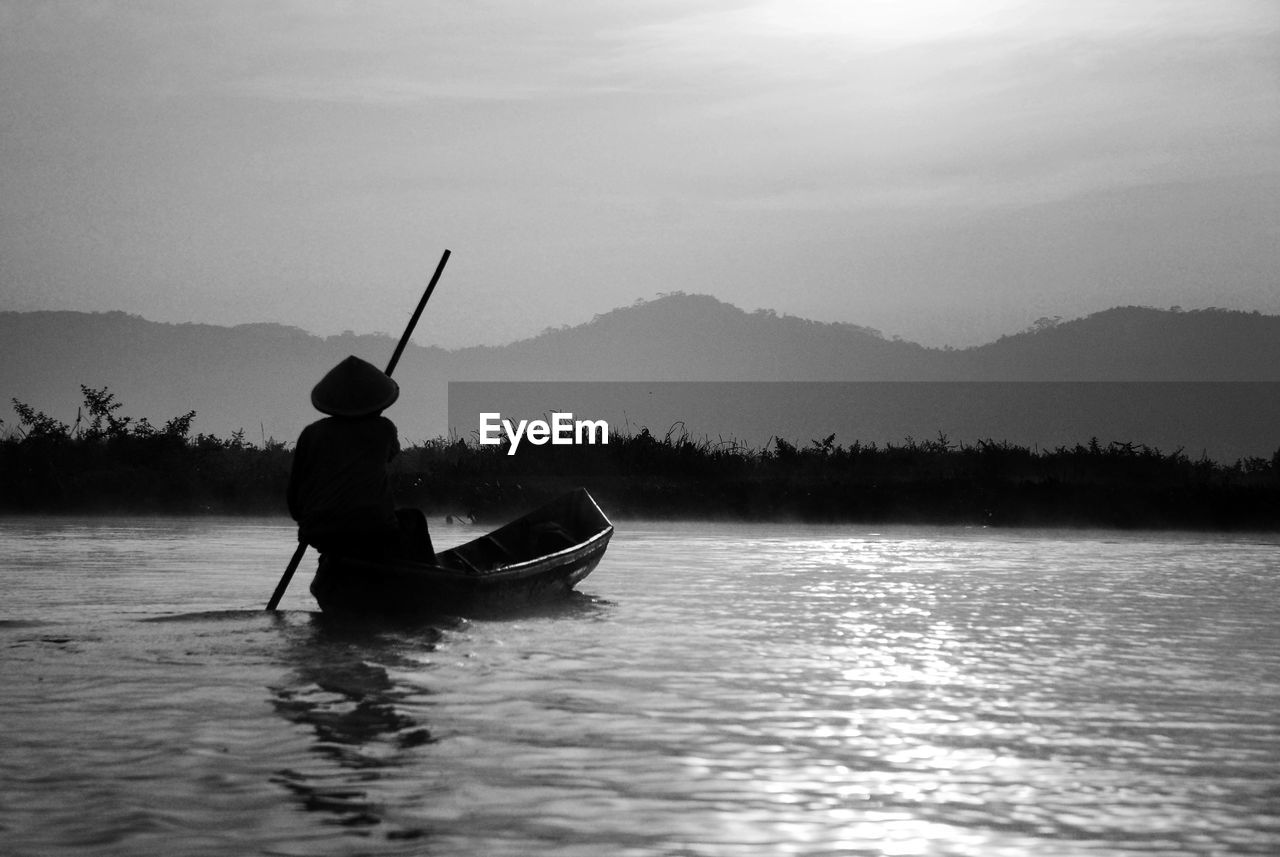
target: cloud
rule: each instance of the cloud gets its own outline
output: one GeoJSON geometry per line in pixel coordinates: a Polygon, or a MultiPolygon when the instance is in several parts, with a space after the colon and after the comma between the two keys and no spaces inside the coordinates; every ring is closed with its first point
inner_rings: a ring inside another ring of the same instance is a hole
{"type": "MultiPolygon", "coordinates": [[[[454,243],[460,275],[475,264],[476,294],[516,290],[527,296],[518,317],[485,321],[494,330],[559,323],[567,312],[595,312],[663,288],[715,289],[728,300],[749,292],[754,267],[734,268],[732,258],[763,242],[788,271],[821,254],[828,265],[798,288],[820,294],[865,254],[923,232],[1056,204],[1084,213],[1111,194],[1178,208],[1178,223],[1194,223],[1207,187],[1238,187],[1252,176],[1275,176],[1280,158],[1280,15],[1273,0],[1074,0],[863,0],[658,0],[370,2],[223,0],[0,0],[0,115],[4,116],[0,173],[0,275],[20,288],[65,289],[126,310],[115,296],[165,294],[179,282],[191,295],[236,294],[241,320],[262,319],[266,293],[334,284],[307,324],[342,329],[370,310],[341,283],[386,289],[416,276],[423,241],[454,243]],[[876,239],[853,246],[846,237],[860,229],[876,239]]],[[[1250,196],[1244,212],[1261,223],[1275,215],[1250,196]]],[[[1246,248],[1240,253],[1264,267],[1275,254],[1246,248]]],[[[893,301],[911,300],[901,276],[893,301]]],[[[922,261],[920,277],[942,275],[922,261]]]]}
{"type": "Polygon", "coordinates": [[[794,4],[763,4],[719,10],[648,26],[617,36],[624,46],[607,59],[612,79],[656,80],[674,96],[663,117],[672,147],[660,150],[675,166],[667,177],[688,192],[735,207],[861,209],[879,205],[967,207],[1036,203],[1104,188],[1274,169],[1280,97],[1273,74],[1277,43],[1268,10],[1253,2],[1216,6],[1135,4],[988,4],[987,13],[913,40],[899,30],[875,43],[850,25],[818,31],[818,4],[801,4],[809,13],[797,16],[794,4]],[[682,158],[671,157],[678,144],[687,145],[682,158]],[[796,27],[765,26],[787,19],[796,27]]]}

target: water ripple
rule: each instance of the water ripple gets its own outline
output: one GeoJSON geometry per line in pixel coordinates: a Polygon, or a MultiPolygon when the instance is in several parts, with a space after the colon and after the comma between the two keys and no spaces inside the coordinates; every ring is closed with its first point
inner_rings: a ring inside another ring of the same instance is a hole
{"type": "Polygon", "coordinates": [[[6,688],[0,829],[8,854],[237,854],[715,855],[1271,855],[1280,848],[1280,591],[1274,542],[1245,538],[950,530],[702,525],[624,526],[581,599],[525,615],[400,627],[337,622],[306,611],[305,587],[289,596],[294,609],[273,618],[257,606],[273,584],[289,529],[275,522],[37,522],[0,527],[9,612],[0,618],[6,688]]]}

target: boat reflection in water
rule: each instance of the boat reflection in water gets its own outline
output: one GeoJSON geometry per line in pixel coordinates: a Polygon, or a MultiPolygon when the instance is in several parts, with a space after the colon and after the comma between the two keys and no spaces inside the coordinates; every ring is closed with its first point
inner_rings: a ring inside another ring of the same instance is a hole
{"type": "MultiPolygon", "coordinates": [[[[271,688],[270,704],[279,715],[293,723],[310,728],[314,737],[310,748],[318,764],[280,769],[272,779],[295,796],[305,811],[331,814],[333,823],[346,827],[370,829],[386,822],[386,799],[377,792],[390,773],[408,764],[414,750],[437,741],[428,727],[410,709],[419,690],[397,685],[388,668],[421,669],[421,658],[434,650],[442,632],[435,627],[381,629],[368,623],[315,614],[308,625],[291,628],[285,655],[294,667],[287,682],[271,688]]],[[[424,831],[412,828],[386,831],[388,839],[418,838],[424,831]]]]}
{"type": "MultiPolygon", "coordinates": [[[[613,606],[610,602],[571,590],[559,598],[488,607],[480,621],[441,615],[426,621],[313,613],[303,622],[281,618],[284,643],[281,655],[288,670],[284,681],[270,686],[269,704],[280,717],[308,731],[305,751],[288,756],[289,766],[274,770],[270,781],[290,792],[302,810],[326,817],[327,824],[346,828],[347,835],[382,841],[378,854],[398,841],[420,842],[457,803],[457,771],[457,748],[437,757],[441,738],[424,716],[444,699],[451,716],[450,738],[475,740],[459,728],[456,703],[476,691],[472,643],[476,637],[506,639],[527,626],[600,619],[613,606]],[[465,667],[446,665],[443,678],[438,671],[444,659],[459,659],[465,667]]],[[[485,704],[481,721],[485,728],[492,728],[493,705],[485,704]]]]}

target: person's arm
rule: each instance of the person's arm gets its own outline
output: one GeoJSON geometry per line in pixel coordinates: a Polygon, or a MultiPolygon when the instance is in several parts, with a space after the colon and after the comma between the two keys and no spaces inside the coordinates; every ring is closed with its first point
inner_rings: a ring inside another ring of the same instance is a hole
{"type": "Polygon", "coordinates": [[[389,438],[387,460],[390,461],[401,451],[398,435],[398,430],[394,423],[388,418],[382,417],[383,422],[389,438]]]}

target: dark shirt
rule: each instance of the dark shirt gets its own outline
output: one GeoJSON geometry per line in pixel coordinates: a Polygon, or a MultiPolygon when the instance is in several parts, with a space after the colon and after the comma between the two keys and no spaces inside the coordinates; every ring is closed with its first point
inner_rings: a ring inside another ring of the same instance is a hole
{"type": "Polygon", "coordinates": [[[396,530],[397,523],[387,464],[400,450],[396,427],[388,418],[376,415],[356,418],[328,417],[305,427],[297,442],[287,495],[289,511],[299,524],[301,536],[310,542],[310,536],[336,534],[369,534],[396,530]]]}

